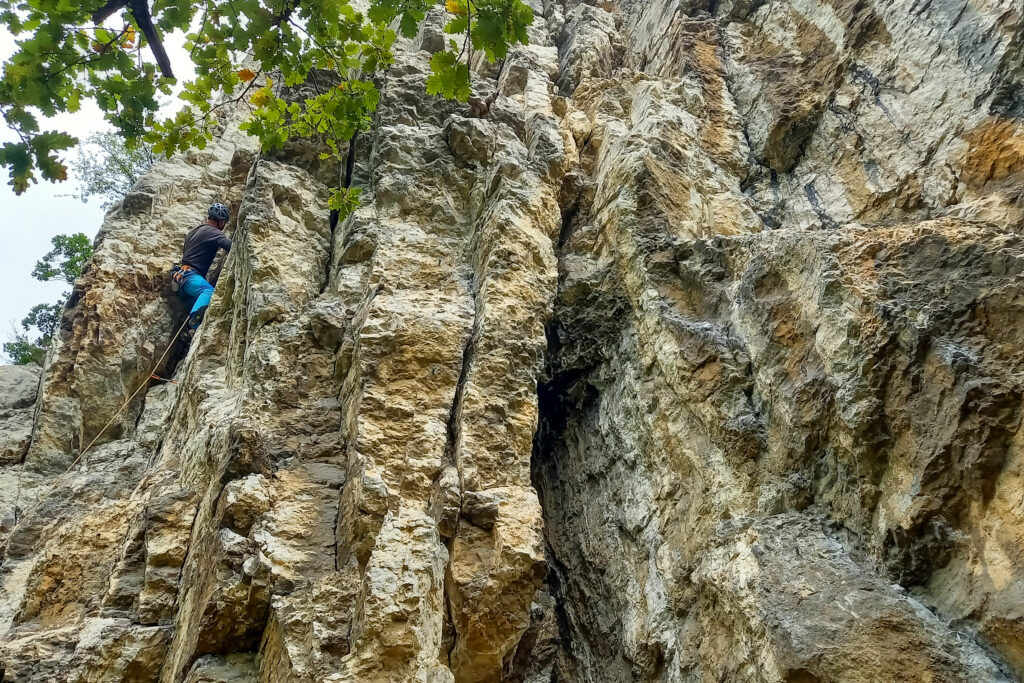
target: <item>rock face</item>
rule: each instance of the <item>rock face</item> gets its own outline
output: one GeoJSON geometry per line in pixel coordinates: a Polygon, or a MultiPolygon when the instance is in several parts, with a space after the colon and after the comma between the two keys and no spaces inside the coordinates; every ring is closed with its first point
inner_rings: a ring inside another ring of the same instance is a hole
{"type": "Polygon", "coordinates": [[[32,437],[33,406],[36,401],[40,370],[35,364],[24,366],[0,366],[0,464],[7,465],[20,462],[26,453],[32,437]]]}
{"type": "Polygon", "coordinates": [[[333,227],[325,200],[342,171],[300,144],[266,157],[229,121],[213,145],[156,165],[104,222],[93,261],[77,284],[44,370],[0,367],[0,677],[4,681],[418,681],[422,682],[687,681],[999,681],[1024,679],[1024,440],[1020,428],[1024,390],[1024,90],[1024,6],[1009,0],[947,2],[799,0],[537,2],[530,43],[498,65],[476,64],[472,106],[428,97],[423,89],[442,14],[397,52],[372,129],[352,142],[350,182],[364,189],[360,209],[333,227]],[[206,321],[187,353],[170,344],[185,312],[165,281],[184,234],[214,200],[231,205],[233,238],[206,321]]]}

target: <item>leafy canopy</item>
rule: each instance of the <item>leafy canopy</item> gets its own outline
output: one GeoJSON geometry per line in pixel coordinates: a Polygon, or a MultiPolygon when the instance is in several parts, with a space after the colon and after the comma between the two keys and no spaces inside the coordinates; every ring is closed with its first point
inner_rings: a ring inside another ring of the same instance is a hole
{"type": "MultiPolygon", "coordinates": [[[[0,20],[18,40],[18,50],[4,63],[0,87],[0,113],[18,140],[0,145],[0,166],[7,167],[14,192],[21,193],[40,176],[51,181],[65,180],[68,171],[57,155],[77,142],[64,131],[44,130],[40,119],[78,110],[83,100],[93,99],[120,135],[130,142],[147,141],[159,155],[204,146],[212,137],[224,109],[238,102],[250,108],[251,116],[243,126],[268,149],[281,147],[288,138],[317,136],[324,142],[326,155],[337,154],[354,133],[367,128],[380,97],[371,76],[391,63],[396,30],[412,38],[434,2],[427,0],[372,0],[365,16],[346,0],[157,0],[151,6],[148,0],[0,0],[0,20]],[[180,96],[188,105],[166,120],[158,118],[158,93],[171,94],[175,73],[160,40],[175,30],[187,32],[186,47],[195,66],[196,78],[183,86],[180,96]],[[297,100],[283,97],[282,90],[303,83],[313,91],[297,100]]],[[[527,42],[527,28],[533,21],[532,10],[520,0],[447,0],[449,48],[433,57],[427,92],[465,101],[470,96],[470,60],[475,49],[492,61],[504,58],[511,44],[527,42]]],[[[340,191],[332,200],[332,208],[351,207],[355,198],[340,191]]]]}
{"type": "MultiPolygon", "coordinates": [[[[3,349],[14,364],[42,363],[48,346],[58,327],[68,293],[66,292],[56,304],[36,304],[21,322],[22,332],[15,330],[10,340],[3,345],[3,349]],[[28,333],[36,329],[36,339],[32,339],[28,333]]],[[[52,238],[51,243],[53,248],[35,264],[32,275],[36,280],[45,281],[59,280],[72,285],[93,254],[92,243],[84,233],[76,233],[71,235],[57,235],[52,238]]]]}

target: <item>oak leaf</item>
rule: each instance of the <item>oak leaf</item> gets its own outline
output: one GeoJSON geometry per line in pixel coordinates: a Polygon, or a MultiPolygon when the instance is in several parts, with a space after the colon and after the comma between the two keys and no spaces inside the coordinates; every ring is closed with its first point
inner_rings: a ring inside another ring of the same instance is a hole
{"type": "Polygon", "coordinates": [[[270,94],[267,89],[260,89],[255,92],[250,99],[250,102],[257,107],[267,104],[270,100],[270,94]]]}

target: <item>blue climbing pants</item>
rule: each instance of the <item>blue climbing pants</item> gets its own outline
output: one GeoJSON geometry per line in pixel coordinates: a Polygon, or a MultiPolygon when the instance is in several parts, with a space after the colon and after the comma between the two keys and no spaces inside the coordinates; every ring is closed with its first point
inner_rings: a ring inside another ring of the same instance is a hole
{"type": "Polygon", "coordinates": [[[190,316],[201,310],[206,308],[210,303],[214,290],[214,286],[207,282],[204,278],[194,271],[187,271],[181,281],[179,288],[179,293],[183,298],[187,297],[195,299],[190,312],[190,316]]]}

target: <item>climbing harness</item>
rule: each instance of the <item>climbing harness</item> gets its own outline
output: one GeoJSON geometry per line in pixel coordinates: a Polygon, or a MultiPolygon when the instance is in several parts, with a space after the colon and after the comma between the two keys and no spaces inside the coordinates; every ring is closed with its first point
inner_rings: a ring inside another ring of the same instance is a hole
{"type": "MultiPolygon", "coordinates": [[[[51,496],[64,479],[89,451],[97,441],[113,423],[116,419],[147,384],[152,379],[158,379],[175,383],[175,381],[161,378],[155,374],[160,366],[188,323],[190,319],[187,317],[172,338],[151,371],[124,403],[118,409],[109,420],[79,454],[63,473],[58,476],[44,494],[38,497],[35,503],[17,519],[8,536],[0,545],[0,561],[6,556],[10,542],[23,520],[27,518],[41,506],[43,502],[51,496]]],[[[186,265],[185,268],[192,269],[186,265]]]]}
{"type": "Polygon", "coordinates": [[[187,264],[174,263],[170,271],[171,281],[171,288],[172,292],[178,292],[185,275],[190,271],[196,270],[187,264]]]}

